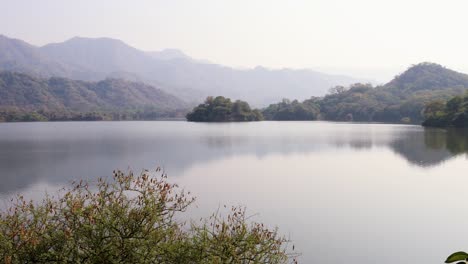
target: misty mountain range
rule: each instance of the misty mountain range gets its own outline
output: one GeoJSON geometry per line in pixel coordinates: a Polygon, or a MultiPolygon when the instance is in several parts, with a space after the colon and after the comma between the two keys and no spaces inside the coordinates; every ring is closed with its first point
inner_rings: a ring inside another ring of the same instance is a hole
{"type": "Polygon", "coordinates": [[[61,43],[54,43],[39,47],[31,45],[21,40],[9,38],[0,34],[0,70],[20,72],[42,78],[59,77],[95,82],[108,78],[115,78],[144,83],[154,86],[187,102],[198,102],[210,95],[221,95],[237,99],[247,100],[255,106],[264,106],[270,103],[276,102],[284,98],[292,98],[301,100],[314,96],[320,96],[325,94],[329,88],[338,85],[347,85],[362,81],[351,77],[326,74],[306,69],[300,70],[287,69],[271,70],[260,66],[253,69],[239,69],[193,59],[177,49],[169,49],[157,52],[147,52],[132,47],[119,40],[107,38],[86,38],[76,37],[61,43]]]}

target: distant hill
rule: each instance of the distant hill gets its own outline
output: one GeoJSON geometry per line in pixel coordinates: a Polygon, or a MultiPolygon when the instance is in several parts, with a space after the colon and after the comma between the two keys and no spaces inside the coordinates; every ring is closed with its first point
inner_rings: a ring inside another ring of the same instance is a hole
{"type": "Polygon", "coordinates": [[[40,76],[67,76],[71,74],[72,69],[52,59],[47,55],[42,53],[38,48],[27,43],[21,40],[8,38],[0,34],[0,69],[4,70],[22,72],[28,73],[40,76]]]}
{"type": "Polygon", "coordinates": [[[174,110],[188,107],[186,103],[181,100],[158,89],[142,83],[138,83],[115,79],[108,79],[97,82],[92,82],[78,81],[57,77],[46,79],[35,77],[20,73],[8,72],[4,71],[0,73],[0,109],[6,110],[11,109],[23,111],[71,111],[76,112],[109,111],[107,112],[117,111],[121,112],[133,110],[141,110],[147,108],[161,111],[170,110],[174,110]]]}
{"type": "Polygon", "coordinates": [[[158,52],[147,52],[136,49],[119,40],[107,38],[88,38],[76,37],[61,43],[48,44],[42,47],[37,47],[24,43],[29,47],[25,50],[18,48],[18,41],[3,36],[4,46],[16,48],[0,48],[0,70],[12,70],[47,77],[56,76],[89,81],[97,81],[111,76],[113,77],[141,81],[158,87],[187,101],[198,102],[210,95],[214,94],[246,100],[255,105],[264,105],[287,98],[305,99],[312,95],[323,95],[331,87],[337,85],[348,85],[362,80],[345,76],[331,75],[304,69],[300,70],[287,69],[273,70],[260,67],[252,69],[238,69],[192,59],[180,51],[171,49],[158,52]],[[36,57],[40,57],[37,63],[28,63],[36,57]],[[14,68],[10,64],[17,64],[14,68]]]}
{"type": "Polygon", "coordinates": [[[459,88],[463,89],[468,88],[468,75],[448,69],[438,64],[425,62],[413,66],[400,75],[395,78],[383,87],[398,91],[401,93],[412,93],[423,90],[445,90],[448,88],[459,88]]]}
{"type": "Polygon", "coordinates": [[[154,60],[143,52],[129,46],[119,40],[107,38],[95,38],[97,39],[76,37],[61,43],[57,43],[49,44],[39,48],[42,53],[56,60],[58,60],[68,65],[76,66],[85,69],[90,73],[89,78],[93,78],[102,79],[111,73],[116,72],[128,72],[138,74],[149,72],[154,60]]]}
{"type": "Polygon", "coordinates": [[[147,54],[156,59],[163,60],[170,60],[179,59],[192,60],[192,58],[187,55],[180,50],[176,49],[165,49],[161,51],[159,51],[147,52],[147,54]]]}
{"type": "Polygon", "coordinates": [[[278,115],[287,116],[289,120],[298,118],[312,120],[318,116],[320,119],[342,121],[420,123],[424,120],[423,111],[428,103],[435,100],[446,100],[450,97],[463,94],[468,88],[468,75],[444,68],[440,65],[426,62],[414,65],[390,82],[382,86],[374,87],[370,84],[357,83],[348,87],[338,86],[331,89],[329,94],[321,98],[312,98],[301,103],[297,102],[272,104],[262,112],[266,118],[275,119],[278,115]]]}

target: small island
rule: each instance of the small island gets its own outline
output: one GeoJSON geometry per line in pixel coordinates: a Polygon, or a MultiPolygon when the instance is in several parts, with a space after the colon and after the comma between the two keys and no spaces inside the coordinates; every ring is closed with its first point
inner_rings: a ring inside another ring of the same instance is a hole
{"type": "Polygon", "coordinates": [[[236,122],[259,121],[263,120],[263,116],[261,112],[256,109],[252,110],[247,102],[239,100],[232,102],[231,99],[220,96],[214,97],[210,96],[206,98],[204,103],[197,106],[191,112],[186,115],[187,121],[198,122],[236,122]]]}

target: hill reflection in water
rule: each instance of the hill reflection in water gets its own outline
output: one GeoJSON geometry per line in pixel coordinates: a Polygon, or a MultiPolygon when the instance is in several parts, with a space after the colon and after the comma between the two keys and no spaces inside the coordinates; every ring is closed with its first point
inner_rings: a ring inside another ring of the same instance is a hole
{"type": "Polygon", "coordinates": [[[0,124],[0,194],[15,192],[37,183],[66,183],[78,178],[107,176],[115,167],[125,170],[132,168],[138,171],[143,168],[151,169],[161,164],[170,175],[176,177],[189,167],[206,162],[242,155],[255,155],[260,158],[275,154],[285,155],[314,153],[329,150],[351,149],[357,151],[371,151],[375,149],[389,149],[396,153],[413,165],[430,169],[458,155],[465,155],[468,151],[468,131],[461,130],[424,129],[418,126],[313,122],[263,122],[243,124],[199,124],[184,122],[96,122],[66,123],[38,123],[0,124]]]}

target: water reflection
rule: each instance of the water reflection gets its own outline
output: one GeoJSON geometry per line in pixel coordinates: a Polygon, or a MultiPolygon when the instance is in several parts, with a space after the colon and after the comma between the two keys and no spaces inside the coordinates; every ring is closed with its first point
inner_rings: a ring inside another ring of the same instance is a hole
{"type": "Polygon", "coordinates": [[[456,156],[468,153],[468,131],[465,129],[457,129],[453,128],[447,129],[439,129],[427,128],[421,133],[409,133],[390,144],[390,147],[397,153],[401,155],[411,163],[423,167],[434,167],[456,156]]]}
{"type": "Polygon", "coordinates": [[[418,133],[408,133],[389,144],[389,147],[395,152],[402,156],[412,164],[422,167],[429,167],[436,166],[451,158],[455,155],[450,152],[447,148],[432,148],[427,144],[431,141],[433,133],[437,135],[437,139],[447,140],[447,134],[441,130],[436,130],[426,129],[418,133]]]}
{"type": "Polygon", "coordinates": [[[114,168],[127,169],[151,168],[162,164],[170,174],[176,176],[192,166],[210,161],[245,155],[253,155],[263,158],[273,154],[288,155],[296,153],[307,153],[346,148],[358,151],[366,151],[375,148],[389,148],[412,164],[421,167],[434,167],[458,155],[464,155],[468,150],[468,132],[464,130],[425,129],[415,126],[382,125],[376,124],[341,124],[321,122],[265,122],[246,124],[197,124],[182,122],[86,122],[82,123],[50,123],[0,124],[0,193],[16,192],[38,182],[65,183],[77,178],[105,176],[114,168]]]}
{"type": "Polygon", "coordinates": [[[376,260],[383,263],[440,263],[447,254],[466,246],[465,220],[468,215],[463,208],[468,195],[464,190],[468,182],[466,175],[468,164],[465,157],[468,150],[468,132],[464,130],[424,129],[418,126],[313,122],[264,122],[244,124],[198,124],[183,122],[85,122],[81,123],[52,123],[0,124],[0,202],[13,193],[22,192],[33,198],[40,198],[46,188],[51,193],[73,179],[88,177],[106,176],[115,168],[151,169],[162,164],[170,176],[197,196],[197,206],[189,215],[194,218],[210,215],[220,204],[247,205],[249,210],[260,215],[260,220],[291,235],[299,251],[304,253],[300,263],[336,263],[345,260],[351,263],[372,263],[376,260]]]}
{"type": "Polygon", "coordinates": [[[446,149],[455,155],[467,153],[468,151],[468,129],[459,129],[451,128],[446,130],[436,129],[427,129],[425,135],[425,141],[427,146],[432,149],[446,149]]]}

